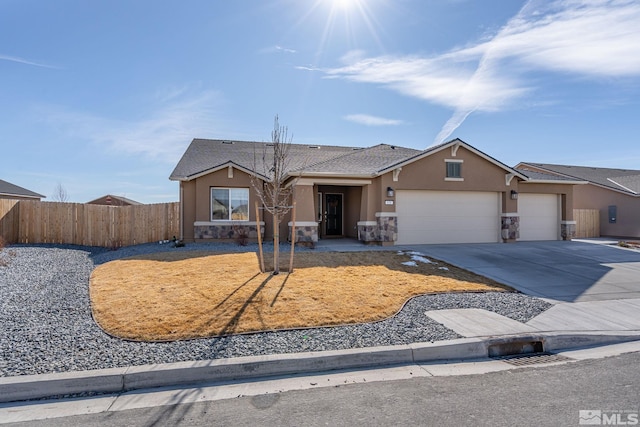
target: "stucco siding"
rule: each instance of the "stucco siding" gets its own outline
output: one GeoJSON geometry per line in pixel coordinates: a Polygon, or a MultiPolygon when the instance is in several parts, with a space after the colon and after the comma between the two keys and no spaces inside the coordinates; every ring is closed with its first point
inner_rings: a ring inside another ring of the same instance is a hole
{"type": "Polygon", "coordinates": [[[597,186],[589,184],[587,185],[577,186],[574,190],[574,207],[577,209],[598,209],[600,213],[600,234],[604,236],[633,237],[640,238],[640,197],[635,197],[597,186]],[[615,223],[609,223],[608,206],[616,206],[617,216],[615,223]]]}

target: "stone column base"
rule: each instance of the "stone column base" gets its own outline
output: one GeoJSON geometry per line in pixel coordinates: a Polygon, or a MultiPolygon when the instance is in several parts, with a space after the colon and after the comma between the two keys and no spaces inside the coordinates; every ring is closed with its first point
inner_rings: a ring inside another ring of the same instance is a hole
{"type": "Polygon", "coordinates": [[[561,236],[563,240],[572,240],[576,235],[576,221],[561,221],[561,236]]]}
{"type": "Polygon", "coordinates": [[[520,236],[519,233],[519,226],[520,218],[518,214],[512,213],[502,213],[501,216],[501,238],[506,242],[518,240],[520,236]]]}
{"type": "Polygon", "coordinates": [[[358,240],[359,240],[365,243],[376,243],[384,245],[393,245],[397,239],[397,216],[393,213],[380,213],[376,213],[376,221],[360,221],[357,223],[358,235],[358,240]]]}
{"type": "MultiPolygon", "coordinates": [[[[295,224],[296,243],[312,246],[316,244],[318,240],[318,223],[316,222],[302,221],[295,224]]],[[[288,240],[291,241],[292,239],[292,230],[293,222],[288,222],[289,227],[288,240]]]]}

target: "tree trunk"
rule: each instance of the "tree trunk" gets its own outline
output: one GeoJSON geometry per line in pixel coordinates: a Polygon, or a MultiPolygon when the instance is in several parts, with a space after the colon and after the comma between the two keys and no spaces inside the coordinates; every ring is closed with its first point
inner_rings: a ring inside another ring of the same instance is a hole
{"type": "Polygon", "coordinates": [[[273,274],[275,275],[279,274],[279,229],[280,219],[278,214],[274,213],[273,216],[273,222],[274,234],[273,239],[274,243],[273,256],[274,267],[273,274]]]}

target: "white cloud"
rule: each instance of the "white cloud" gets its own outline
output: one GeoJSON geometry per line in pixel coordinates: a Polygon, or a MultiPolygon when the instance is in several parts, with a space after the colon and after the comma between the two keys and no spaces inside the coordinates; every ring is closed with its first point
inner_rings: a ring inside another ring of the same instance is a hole
{"type": "Polygon", "coordinates": [[[367,57],[360,51],[350,52],[341,59],[345,66],[324,70],[327,77],[381,85],[401,94],[453,109],[452,116],[443,127],[435,142],[442,142],[474,111],[494,112],[505,109],[534,89],[534,81],[529,78],[531,72],[542,71],[559,72],[588,78],[640,76],[640,3],[633,0],[531,0],[492,37],[434,56],[393,56],[367,57]]]}
{"type": "Polygon", "coordinates": [[[181,96],[177,92],[168,97],[170,102],[163,102],[145,118],[138,120],[124,120],[98,116],[89,113],[72,111],[62,108],[44,108],[40,113],[45,120],[68,136],[77,139],[88,140],[109,152],[115,152],[130,155],[141,155],[169,163],[176,162],[190,141],[195,137],[203,137],[215,132],[220,132],[220,127],[214,117],[214,106],[218,97],[217,92],[206,92],[194,97],[181,96]]]}
{"type": "Polygon", "coordinates": [[[0,60],[2,60],[19,63],[27,65],[35,66],[39,67],[55,69],[59,69],[59,67],[54,66],[38,62],[28,60],[20,57],[5,55],[0,54],[0,60]]]}
{"type": "Polygon", "coordinates": [[[273,45],[275,46],[270,46],[262,49],[261,48],[260,53],[266,54],[275,53],[288,53],[292,54],[298,52],[294,49],[288,48],[278,45],[273,45]]]}
{"type": "Polygon", "coordinates": [[[364,114],[353,114],[351,115],[344,116],[344,119],[352,122],[369,126],[392,126],[404,124],[402,120],[391,119],[380,117],[364,114]]]}

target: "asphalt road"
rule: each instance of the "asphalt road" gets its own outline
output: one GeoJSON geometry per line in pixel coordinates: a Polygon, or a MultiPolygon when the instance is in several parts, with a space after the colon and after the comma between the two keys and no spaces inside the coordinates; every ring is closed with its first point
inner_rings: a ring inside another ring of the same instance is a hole
{"type": "Polygon", "coordinates": [[[416,378],[405,380],[355,384],[224,400],[77,416],[14,424],[18,426],[290,426],[387,426],[408,425],[447,426],[451,425],[532,426],[568,426],[579,425],[580,410],[585,418],[620,425],[634,425],[640,423],[640,353],[631,353],[618,356],[545,367],[519,369],[476,375],[416,378]]]}

